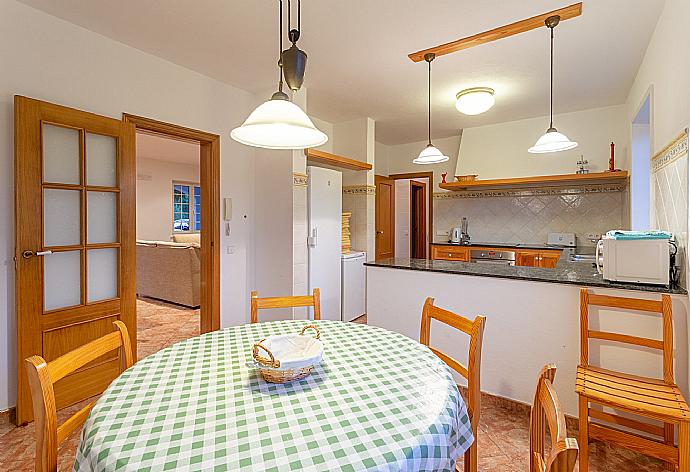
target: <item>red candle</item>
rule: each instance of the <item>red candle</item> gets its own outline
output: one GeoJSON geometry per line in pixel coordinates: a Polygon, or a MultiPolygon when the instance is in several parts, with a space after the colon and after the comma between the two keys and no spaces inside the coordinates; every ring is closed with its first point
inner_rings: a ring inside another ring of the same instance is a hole
{"type": "Polygon", "coordinates": [[[610,152],[609,167],[609,171],[614,173],[615,169],[615,146],[614,142],[610,142],[610,152]]]}

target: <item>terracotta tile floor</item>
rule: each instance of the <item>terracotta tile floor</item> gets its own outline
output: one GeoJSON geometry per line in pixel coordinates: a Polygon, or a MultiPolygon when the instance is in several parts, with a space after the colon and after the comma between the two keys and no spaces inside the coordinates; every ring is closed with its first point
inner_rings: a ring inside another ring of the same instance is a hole
{"type": "MultiPolygon", "coordinates": [[[[137,358],[141,359],[179,341],[199,335],[200,311],[151,299],[137,299],[137,358]]],[[[0,421],[0,471],[31,471],[34,466],[34,427],[33,423],[23,427],[16,427],[8,423],[0,421]]],[[[63,471],[71,470],[79,440],[80,430],[77,430],[60,445],[58,460],[58,470],[63,471]]],[[[58,417],[59,424],[87,404],[88,400],[60,411],[58,417]]]]}
{"type": "MultiPolygon", "coordinates": [[[[479,471],[526,472],[528,467],[528,437],[529,418],[525,411],[517,411],[491,401],[483,401],[478,438],[479,471]]],[[[199,310],[190,310],[151,300],[139,300],[139,337],[138,342],[139,358],[144,357],[170,344],[198,334],[199,310]]],[[[615,448],[595,441],[590,444],[590,472],[660,472],[665,469],[660,462],[632,452],[615,448]]],[[[0,470],[32,470],[34,453],[33,424],[18,428],[0,424],[0,470]]],[[[79,440],[79,432],[75,431],[61,446],[59,452],[59,470],[70,470],[79,440]]],[[[59,422],[82,406],[76,405],[60,412],[59,422]]],[[[358,318],[355,322],[366,323],[366,316],[358,318]]],[[[576,431],[570,430],[571,435],[576,435],[576,431]]]]}

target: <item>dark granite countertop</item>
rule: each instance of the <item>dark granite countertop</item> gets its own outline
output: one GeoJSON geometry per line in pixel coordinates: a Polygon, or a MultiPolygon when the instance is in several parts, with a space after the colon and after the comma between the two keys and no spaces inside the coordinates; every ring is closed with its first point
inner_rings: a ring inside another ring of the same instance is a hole
{"type": "MultiPolygon", "coordinates": [[[[366,266],[445,273],[485,277],[491,277],[586,286],[676,294],[688,294],[684,288],[671,288],[664,286],[605,281],[597,271],[593,264],[581,262],[571,262],[569,258],[570,254],[594,254],[595,247],[580,247],[576,248],[564,248],[555,269],[533,267],[481,264],[465,262],[426,259],[394,258],[365,262],[366,266]]],[[[510,247],[532,249],[554,249],[554,246],[540,245],[519,245],[511,244],[501,245],[493,243],[474,243],[473,246],[504,247],[510,247]]]]}

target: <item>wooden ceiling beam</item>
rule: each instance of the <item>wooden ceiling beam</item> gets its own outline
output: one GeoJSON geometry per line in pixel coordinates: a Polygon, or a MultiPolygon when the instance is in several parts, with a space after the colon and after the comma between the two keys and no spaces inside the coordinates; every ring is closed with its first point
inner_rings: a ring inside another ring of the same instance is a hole
{"type": "Polygon", "coordinates": [[[508,37],[542,27],[545,27],[545,20],[549,17],[555,15],[559,15],[562,21],[574,18],[581,15],[582,11],[582,3],[580,2],[566,7],[549,12],[490,30],[471,36],[430,48],[409,54],[408,57],[414,62],[419,62],[424,60],[424,55],[428,53],[434,53],[437,57],[508,37]]]}

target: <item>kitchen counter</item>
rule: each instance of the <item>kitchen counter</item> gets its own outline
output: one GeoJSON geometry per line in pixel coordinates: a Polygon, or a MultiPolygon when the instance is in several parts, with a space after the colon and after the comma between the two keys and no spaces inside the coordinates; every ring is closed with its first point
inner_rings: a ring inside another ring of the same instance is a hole
{"type": "Polygon", "coordinates": [[[475,242],[471,242],[468,244],[463,244],[447,242],[434,242],[430,245],[441,246],[475,247],[507,248],[538,250],[559,250],[563,248],[562,246],[534,243],[495,243],[475,242]]]}
{"type": "MultiPolygon", "coordinates": [[[[532,267],[500,265],[440,260],[405,258],[392,258],[366,262],[365,266],[419,271],[423,271],[484,277],[490,277],[586,286],[661,293],[682,294],[688,294],[684,288],[671,288],[664,286],[605,281],[592,264],[581,262],[571,262],[569,258],[570,254],[594,254],[595,247],[578,247],[576,248],[563,248],[560,258],[555,269],[532,267]]],[[[474,243],[467,246],[526,249],[562,249],[551,245],[526,244],[522,245],[508,244],[504,245],[493,243],[474,243]]]]}

